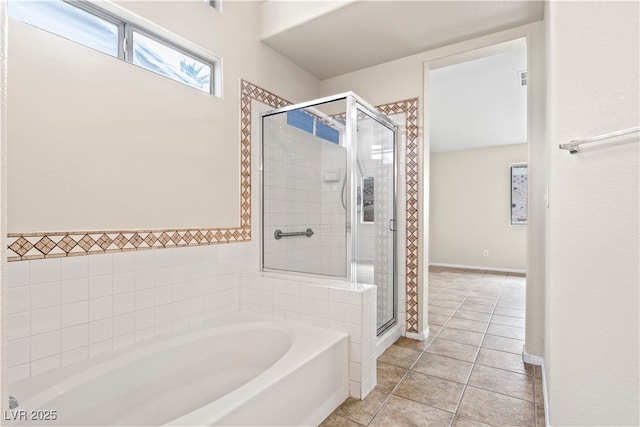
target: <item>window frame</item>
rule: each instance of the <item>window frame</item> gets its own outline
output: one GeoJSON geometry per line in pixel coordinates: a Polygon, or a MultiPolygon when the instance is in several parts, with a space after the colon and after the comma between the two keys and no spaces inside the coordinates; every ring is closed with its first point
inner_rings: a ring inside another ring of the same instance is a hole
{"type": "MultiPolygon", "coordinates": [[[[56,33],[50,33],[86,47],[116,58],[130,64],[146,70],[155,74],[205,93],[221,98],[222,76],[221,67],[222,59],[198,46],[193,45],[207,54],[202,54],[186,46],[192,42],[178,43],[162,35],[166,30],[157,31],[138,24],[133,20],[104,9],[86,0],[57,0],[88,13],[117,27],[117,56],[96,49],[75,39],[69,38],[56,33]],[[133,63],[133,42],[134,32],[150,39],[189,58],[199,61],[210,69],[210,75],[208,90],[203,90],[198,87],[137,64],[133,63]]],[[[207,3],[219,10],[212,2],[219,4],[218,0],[208,0],[207,3]]],[[[21,21],[36,28],[49,32],[45,29],[28,22],[21,21]]]]}
{"type": "Polygon", "coordinates": [[[143,28],[134,24],[125,23],[125,38],[122,43],[125,48],[126,62],[169,79],[188,86],[203,92],[215,95],[215,84],[214,84],[216,68],[216,64],[192,51],[184,48],[173,43],[154,33],[150,32],[143,28]],[[139,65],[133,63],[134,32],[137,33],[184,55],[200,62],[210,68],[210,77],[208,87],[208,91],[204,91],[198,88],[154,71],[139,65]]]}

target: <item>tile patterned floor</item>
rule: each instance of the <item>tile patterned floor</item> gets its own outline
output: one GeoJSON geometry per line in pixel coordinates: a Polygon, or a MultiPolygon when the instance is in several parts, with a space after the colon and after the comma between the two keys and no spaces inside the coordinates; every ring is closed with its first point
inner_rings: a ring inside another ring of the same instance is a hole
{"type": "Polygon", "coordinates": [[[346,427],[369,426],[399,427],[410,426],[544,426],[544,410],[540,367],[522,363],[521,353],[524,341],[525,293],[525,278],[507,274],[483,271],[431,268],[429,282],[429,314],[430,338],[423,342],[402,338],[395,342],[377,361],[377,387],[363,400],[349,398],[322,423],[321,427],[342,426],[346,427]]]}

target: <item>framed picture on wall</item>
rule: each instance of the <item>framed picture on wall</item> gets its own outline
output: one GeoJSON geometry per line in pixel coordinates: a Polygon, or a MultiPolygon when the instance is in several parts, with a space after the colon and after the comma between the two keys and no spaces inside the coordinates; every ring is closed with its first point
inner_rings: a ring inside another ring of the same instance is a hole
{"type": "Polygon", "coordinates": [[[516,164],[512,164],[510,168],[511,186],[510,196],[511,208],[510,220],[512,225],[527,225],[528,211],[527,206],[528,172],[528,165],[525,163],[520,163],[516,164]]]}
{"type": "Polygon", "coordinates": [[[363,179],[362,191],[363,195],[362,204],[362,223],[374,223],[374,178],[371,176],[364,176],[363,179]]]}

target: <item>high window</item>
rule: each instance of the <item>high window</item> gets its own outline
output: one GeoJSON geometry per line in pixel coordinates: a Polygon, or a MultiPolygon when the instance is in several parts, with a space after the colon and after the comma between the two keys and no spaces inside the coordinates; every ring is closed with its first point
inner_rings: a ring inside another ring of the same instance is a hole
{"type": "Polygon", "coordinates": [[[184,47],[168,41],[160,35],[137,26],[84,1],[69,1],[57,0],[39,1],[9,0],[8,5],[8,13],[10,17],[136,65],[204,92],[217,95],[215,77],[221,61],[212,55],[208,58],[204,55],[198,54],[184,47]]]}

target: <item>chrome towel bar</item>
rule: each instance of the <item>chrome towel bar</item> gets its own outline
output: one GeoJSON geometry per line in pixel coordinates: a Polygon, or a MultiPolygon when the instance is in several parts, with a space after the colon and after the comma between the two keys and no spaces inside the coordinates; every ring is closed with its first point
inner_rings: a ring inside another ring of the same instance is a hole
{"type": "Polygon", "coordinates": [[[563,144],[559,144],[559,148],[567,150],[572,154],[576,154],[579,150],[579,145],[598,141],[616,137],[633,133],[640,131],[640,127],[636,127],[620,130],[618,131],[600,135],[585,139],[579,140],[573,140],[568,143],[563,144]]]}
{"type": "Polygon", "coordinates": [[[306,231],[298,232],[286,232],[288,233],[283,232],[279,229],[275,230],[274,235],[275,239],[278,240],[284,237],[302,236],[311,237],[314,233],[312,229],[307,227],[306,231]]]}

